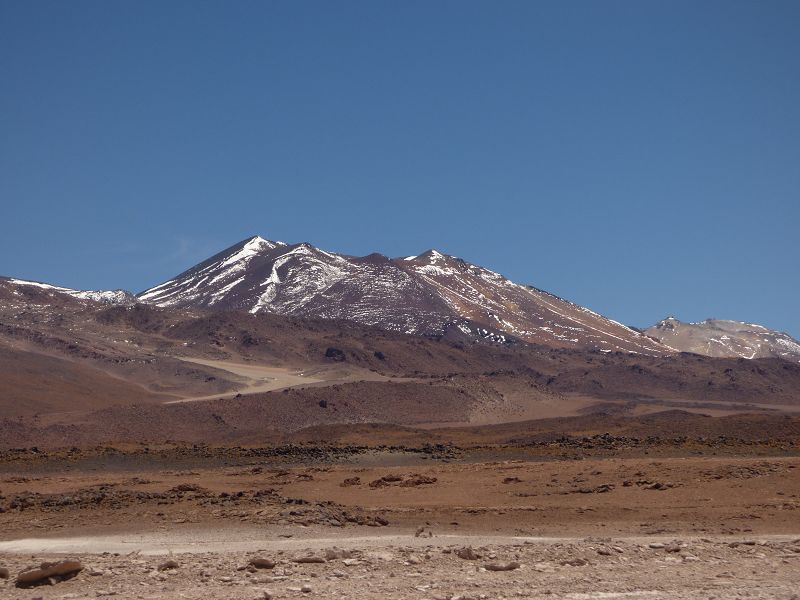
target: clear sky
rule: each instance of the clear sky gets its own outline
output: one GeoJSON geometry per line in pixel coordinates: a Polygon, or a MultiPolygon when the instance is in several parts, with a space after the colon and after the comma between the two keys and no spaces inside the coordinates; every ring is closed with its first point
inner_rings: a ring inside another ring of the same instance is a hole
{"type": "Polygon", "coordinates": [[[646,326],[671,313],[684,321],[715,317],[758,322],[800,336],[800,1],[754,1],[404,1],[111,2],[2,0],[0,8],[0,273],[75,287],[143,289],[252,234],[358,255],[378,251],[391,256],[416,254],[432,246],[570,299],[628,324],[646,326]]]}

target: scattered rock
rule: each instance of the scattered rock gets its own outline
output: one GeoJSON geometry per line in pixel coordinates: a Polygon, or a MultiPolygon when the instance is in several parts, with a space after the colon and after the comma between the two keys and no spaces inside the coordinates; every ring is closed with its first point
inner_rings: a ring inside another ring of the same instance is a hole
{"type": "Polygon", "coordinates": [[[376,488],[385,487],[392,483],[399,482],[403,480],[403,476],[393,474],[389,474],[384,476],[369,483],[369,487],[376,488]]]}
{"type": "Polygon", "coordinates": [[[595,487],[582,487],[577,490],[577,493],[585,494],[602,493],[606,493],[611,491],[615,488],[614,484],[602,484],[595,487]]]}
{"type": "Polygon", "coordinates": [[[305,584],[301,586],[300,591],[303,593],[310,593],[313,591],[311,586],[307,584],[305,584]]]}
{"type": "Polygon", "coordinates": [[[168,560],[158,565],[158,571],[164,571],[169,570],[176,569],[180,566],[178,562],[174,560],[168,560]]]}
{"type": "Polygon", "coordinates": [[[333,547],[325,551],[325,559],[331,561],[329,560],[344,559],[352,559],[352,552],[348,550],[333,547]]]}
{"type": "Polygon", "coordinates": [[[437,478],[423,475],[419,474],[414,474],[400,483],[400,487],[415,487],[421,485],[433,484],[437,482],[437,478]]]}
{"type": "Polygon", "coordinates": [[[699,562],[700,559],[696,556],[689,554],[682,556],[682,560],[685,562],[699,562]]]}
{"type": "Polygon", "coordinates": [[[522,565],[518,562],[511,561],[513,562],[501,563],[489,563],[485,565],[485,568],[490,571],[509,571],[518,569],[522,565]]]}
{"type": "Polygon", "coordinates": [[[10,573],[9,569],[4,567],[0,567],[0,579],[9,579],[10,575],[10,573]]]}
{"type": "Polygon", "coordinates": [[[357,476],[353,477],[344,479],[342,483],[339,485],[342,487],[347,487],[351,486],[360,485],[361,482],[360,477],[357,476]]]}
{"type": "Polygon", "coordinates": [[[467,560],[476,560],[481,557],[470,547],[462,547],[464,548],[456,549],[455,554],[460,558],[467,560]]]}
{"type": "Polygon", "coordinates": [[[274,560],[266,558],[254,558],[249,561],[249,565],[250,565],[257,569],[273,569],[277,563],[274,560]]]}
{"type": "Polygon", "coordinates": [[[200,486],[196,484],[186,483],[181,483],[171,489],[170,491],[175,492],[204,492],[208,490],[206,490],[200,486]]]}
{"type": "Polygon", "coordinates": [[[570,566],[577,567],[586,566],[590,562],[583,558],[574,558],[572,559],[565,560],[561,562],[561,566],[570,566]]]}
{"type": "Polygon", "coordinates": [[[31,569],[21,572],[17,577],[16,582],[16,586],[22,588],[31,587],[48,583],[54,583],[66,580],[75,576],[83,569],[83,565],[77,560],[65,560],[57,562],[46,562],[41,564],[39,568],[31,569]]]}
{"type": "Polygon", "coordinates": [[[325,558],[320,556],[308,555],[310,556],[303,556],[294,558],[293,562],[297,563],[306,564],[314,564],[314,563],[318,564],[326,562],[325,558]]]}
{"type": "Polygon", "coordinates": [[[361,564],[361,563],[362,562],[357,559],[351,558],[346,558],[342,560],[342,562],[345,566],[355,566],[361,564]]]}

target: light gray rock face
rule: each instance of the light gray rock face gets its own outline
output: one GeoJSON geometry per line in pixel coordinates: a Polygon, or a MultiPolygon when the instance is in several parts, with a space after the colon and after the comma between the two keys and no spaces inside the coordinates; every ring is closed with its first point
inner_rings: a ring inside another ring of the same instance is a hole
{"type": "Polygon", "coordinates": [[[752,359],[776,357],[795,362],[800,362],[800,343],[786,333],[768,329],[760,325],[728,320],[708,319],[698,323],[685,323],[671,316],[644,331],[647,335],[680,352],[688,352],[715,357],[741,358],[752,359]]]}

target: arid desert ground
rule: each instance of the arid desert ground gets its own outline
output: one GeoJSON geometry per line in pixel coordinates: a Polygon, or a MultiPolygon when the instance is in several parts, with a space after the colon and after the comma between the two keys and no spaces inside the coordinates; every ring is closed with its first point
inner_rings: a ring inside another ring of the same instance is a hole
{"type": "Polygon", "coordinates": [[[196,310],[104,306],[20,285],[2,295],[0,343],[0,597],[13,599],[124,598],[521,598],[796,598],[800,591],[800,365],[780,359],[713,358],[683,353],[655,356],[404,335],[347,323],[196,310]]]}
{"type": "Polygon", "coordinates": [[[800,561],[800,458],[797,446],[707,442],[639,443],[596,435],[581,443],[509,446],[448,444],[392,447],[298,444],[267,448],[186,446],[100,448],[69,451],[5,451],[1,456],[2,523],[0,563],[10,577],[0,582],[3,597],[14,598],[302,598],[797,598],[800,561]],[[81,571],[62,582],[55,578],[34,587],[15,587],[15,577],[30,566],[65,559],[80,561],[81,571]]]}

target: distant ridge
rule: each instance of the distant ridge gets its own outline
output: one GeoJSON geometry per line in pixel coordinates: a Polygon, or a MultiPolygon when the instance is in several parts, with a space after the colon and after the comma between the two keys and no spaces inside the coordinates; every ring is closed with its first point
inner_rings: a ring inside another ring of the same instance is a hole
{"type": "Polygon", "coordinates": [[[12,278],[6,278],[0,277],[0,280],[4,280],[10,284],[17,286],[23,286],[33,288],[37,288],[44,291],[66,294],[75,298],[94,301],[106,304],[123,305],[136,303],[137,299],[131,292],[124,290],[79,290],[32,281],[12,278]]]}
{"type": "Polygon", "coordinates": [[[748,359],[777,357],[800,363],[800,343],[786,333],[775,331],[760,325],[730,320],[708,319],[698,323],[685,323],[673,317],[668,317],[645,331],[646,334],[679,351],[718,357],[739,357],[748,359]]]}

